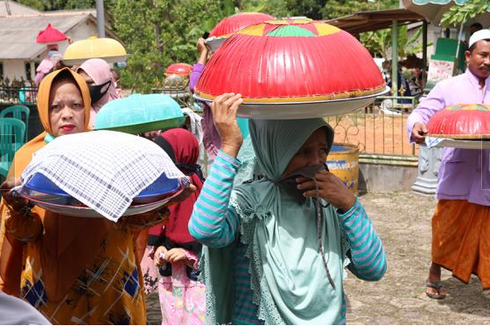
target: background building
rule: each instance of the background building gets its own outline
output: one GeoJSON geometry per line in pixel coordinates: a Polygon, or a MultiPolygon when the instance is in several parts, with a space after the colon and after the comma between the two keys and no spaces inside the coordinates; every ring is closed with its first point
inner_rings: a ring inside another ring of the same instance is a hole
{"type": "MultiPolygon", "coordinates": [[[[69,10],[44,12],[33,9],[12,1],[0,1],[0,79],[19,80],[33,80],[36,72],[37,65],[43,60],[47,53],[46,44],[36,44],[36,36],[41,30],[45,29],[48,23],[62,32],[74,42],[92,36],[97,36],[96,10],[69,10]]],[[[106,14],[105,30],[106,36],[119,40],[110,27],[111,23],[111,16],[106,14]]],[[[69,43],[64,42],[59,45],[59,52],[63,54],[69,43]]]]}

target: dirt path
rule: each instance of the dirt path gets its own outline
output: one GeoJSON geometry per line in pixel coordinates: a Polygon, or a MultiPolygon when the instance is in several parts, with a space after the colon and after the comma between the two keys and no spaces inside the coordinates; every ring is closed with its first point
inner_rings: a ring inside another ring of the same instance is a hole
{"type": "Polygon", "coordinates": [[[429,299],[424,293],[424,282],[426,278],[430,261],[430,249],[431,237],[430,222],[436,203],[435,199],[406,192],[369,194],[360,197],[383,241],[388,258],[388,270],[382,282],[370,283],[361,281],[350,275],[346,282],[346,291],[349,303],[349,309],[347,320],[349,324],[490,324],[490,298],[483,297],[479,282],[475,277],[468,286],[450,276],[449,272],[443,271],[443,283],[448,293],[448,298],[439,301],[429,299]]]}
{"type": "MultiPolygon", "coordinates": [[[[424,293],[424,284],[430,261],[430,243],[431,239],[430,222],[436,202],[432,197],[419,196],[409,192],[399,192],[395,193],[372,193],[360,197],[381,237],[388,256],[388,272],[382,281],[374,283],[360,281],[350,274],[344,286],[348,299],[348,309],[347,320],[348,324],[490,324],[490,298],[483,295],[478,281],[475,277],[468,286],[455,279],[447,271],[443,271],[443,283],[446,287],[449,296],[444,300],[438,301],[427,298],[424,293]]],[[[148,298],[149,324],[161,324],[157,295],[148,298]]]]}

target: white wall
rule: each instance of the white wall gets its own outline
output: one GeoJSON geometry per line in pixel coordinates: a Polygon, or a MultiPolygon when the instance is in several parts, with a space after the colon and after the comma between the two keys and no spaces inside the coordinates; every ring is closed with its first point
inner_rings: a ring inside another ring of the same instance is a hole
{"type": "MultiPolygon", "coordinates": [[[[89,21],[87,21],[82,23],[75,28],[70,31],[71,32],[66,33],[67,36],[71,38],[73,42],[85,39],[92,36],[97,36],[97,30],[96,26],[93,22],[89,21]]],[[[69,46],[68,42],[64,42],[59,45],[59,52],[63,55],[65,51],[68,46],[69,46]]]]}
{"type": "Polygon", "coordinates": [[[21,77],[25,79],[28,79],[25,72],[25,61],[23,60],[2,60],[3,66],[4,78],[8,77],[11,81],[15,79],[21,80],[20,79],[21,77]]]}
{"type": "MultiPolygon", "coordinates": [[[[86,21],[78,26],[78,27],[67,33],[67,36],[71,37],[73,41],[76,41],[85,39],[92,36],[96,36],[97,38],[97,30],[96,26],[93,22],[89,21],[86,21]]],[[[65,51],[67,44],[63,49],[59,49],[65,51]]]]}

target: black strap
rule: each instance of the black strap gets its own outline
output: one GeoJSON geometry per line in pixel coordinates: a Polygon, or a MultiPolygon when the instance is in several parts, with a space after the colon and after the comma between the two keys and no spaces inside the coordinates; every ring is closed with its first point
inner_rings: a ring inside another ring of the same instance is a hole
{"type": "Polygon", "coordinates": [[[160,135],[158,135],[154,142],[162,148],[169,156],[174,163],[176,162],[175,154],[173,149],[171,145],[160,135]]]}
{"type": "Polygon", "coordinates": [[[182,171],[187,171],[190,173],[186,174],[190,176],[194,174],[198,174],[197,175],[203,183],[205,180],[203,173],[201,169],[201,166],[198,164],[191,165],[183,163],[176,163],[175,165],[182,171]]]}

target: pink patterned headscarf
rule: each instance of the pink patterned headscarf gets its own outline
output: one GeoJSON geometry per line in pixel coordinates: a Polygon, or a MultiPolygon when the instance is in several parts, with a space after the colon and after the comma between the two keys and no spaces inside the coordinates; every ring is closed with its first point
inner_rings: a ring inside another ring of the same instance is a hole
{"type": "Polygon", "coordinates": [[[100,85],[106,83],[109,79],[111,82],[109,88],[106,94],[96,103],[92,105],[90,117],[90,126],[93,127],[95,122],[95,118],[97,113],[103,105],[115,99],[120,98],[120,96],[115,88],[112,73],[109,66],[107,62],[101,59],[90,59],[82,63],[82,64],[77,70],[78,73],[82,70],[94,81],[95,85],[100,85]]]}

